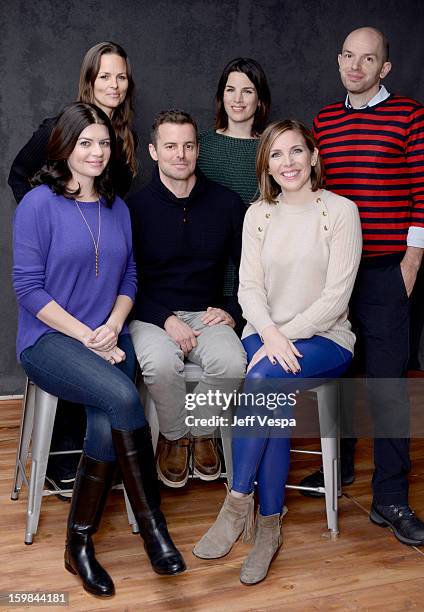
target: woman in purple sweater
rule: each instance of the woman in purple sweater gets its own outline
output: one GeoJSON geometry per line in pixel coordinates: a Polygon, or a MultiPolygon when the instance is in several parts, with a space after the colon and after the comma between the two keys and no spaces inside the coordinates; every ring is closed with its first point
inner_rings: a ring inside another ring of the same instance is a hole
{"type": "Polygon", "coordinates": [[[125,321],[132,307],[136,289],[136,271],[133,257],[129,212],[123,201],[115,195],[109,173],[109,161],[114,155],[115,133],[107,115],[91,104],[75,103],[64,109],[53,130],[47,149],[47,162],[37,175],[38,186],[27,194],[16,211],[14,225],[14,285],[19,305],[17,352],[25,372],[42,389],[65,400],[86,405],[87,429],[82,458],[78,469],[68,522],[65,562],[65,569],[80,576],[86,590],[95,595],[110,596],[115,593],[112,580],[96,559],[91,537],[97,530],[117,462],[153,568],[159,574],[176,574],[185,570],[185,564],[168,533],[165,519],[160,510],[160,497],[150,434],[136,388],[133,383],[136,362],[134,351],[125,321]]]}

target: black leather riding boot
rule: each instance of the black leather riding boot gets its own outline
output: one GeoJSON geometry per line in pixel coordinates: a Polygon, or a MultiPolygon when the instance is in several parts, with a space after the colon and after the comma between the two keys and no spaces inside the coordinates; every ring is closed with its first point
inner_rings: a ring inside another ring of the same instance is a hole
{"type": "Polygon", "coordinates": [[[85,590],[94,595],[108,597],[114,595],[115,591],[113,581],[96,559],[94,547],[91,537],[97,531],[111,484],[116,464],[115,462],[106,462],[93,459],[83,453],[79,465],[74,486],[68,522],[65,555],[65,568],[72,573],[77,575],[81,578],[85,590]]]}
{"type": "Polygon", "coordinates": [[[144,540],[145,548],[155,572],[159,574],[174,575],[182,572],[187,568],[184,561],[169,535],[165,518],[160,509],[160,498],[159,487],[149,425],[132,431],[112,430],[112,435],[124,485],[140,530],[140,534],[144,540]]]}

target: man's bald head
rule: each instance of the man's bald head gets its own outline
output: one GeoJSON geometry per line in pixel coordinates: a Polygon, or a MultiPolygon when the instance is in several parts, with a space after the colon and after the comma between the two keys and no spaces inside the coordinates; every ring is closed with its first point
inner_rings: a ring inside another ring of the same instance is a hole
{"type": "Polygon", "coordinates": [[[354,108],[359,108],[365,105],[378,93],[381,80],[385,78],[391,69],[391,63],[386,59],[388,51],[388,43],[382,32],[372,27],[364,27],[355,30],[348,35],[343,44],[342,50],[338,57],[339,70],[341,79],[349,95],[350,102],[354,108]]]}
{"type": "Polygon", "coordinates": [[[383,63],[389,61],[389,42],[385,35],[381,31],[376,28],[366,26],[353,30],[346,38],[343,44],[343,49],[348,48],[352,40],[352,38],[355,39],[369,40],[372,45],[372,42],[376,43],[379,48],[381,54],[381,58],[383,63]]]}

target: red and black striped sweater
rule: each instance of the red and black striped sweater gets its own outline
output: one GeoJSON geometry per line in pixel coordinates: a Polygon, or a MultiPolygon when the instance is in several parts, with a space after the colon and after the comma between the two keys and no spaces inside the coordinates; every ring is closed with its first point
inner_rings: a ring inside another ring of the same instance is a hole
{"type": "Polygon", "coordinates": [[[363,256],[381,255],[405,251],[409,226],[424,227],[424,107],[415,100],[397,95],[392,96],[374,106],[359,110],[348,108],[341,102],[324,107],[314,119],[314,132],[324,164],[327,188],[356,202],[361,218],[364,245],[363,256]]]}

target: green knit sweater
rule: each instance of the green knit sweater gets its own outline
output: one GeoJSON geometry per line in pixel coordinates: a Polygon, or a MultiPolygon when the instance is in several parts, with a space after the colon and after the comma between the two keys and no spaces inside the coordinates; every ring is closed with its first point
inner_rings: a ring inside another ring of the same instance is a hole
{"type": "Polygon", "coordinates": [[[199,138],[200,150],[198,161],[198,166],[206,177],[223,185],[239,194],[247,206],[257,198],[256,161],[258,139],[247,139],[235,138],[216,133],[214,129],[210,129],[201,133],[199,138]]]}
{"type": "MultiPolygon", "coordinates": [[[[258,139],[247,139],[235,138],[216,133],[214,129],[210,129],[201,133],[199,138],[200,150],[197,165],[206,177],[238,193],[247,206],[257,198],[256,163],[256,152],[258,143],[258,139]]],[[[229,296],[233,295],[234,287],[238,285],[237,277],[239,273],[232,262],[228,262],[225,274],[224,285],[224,295],[229,296]]]]}

